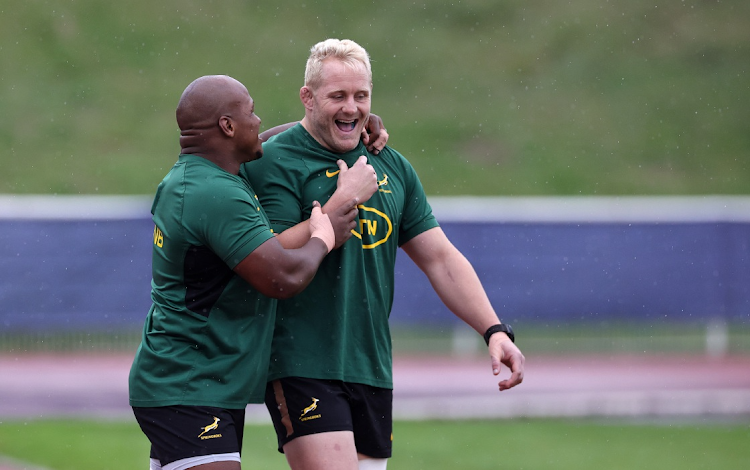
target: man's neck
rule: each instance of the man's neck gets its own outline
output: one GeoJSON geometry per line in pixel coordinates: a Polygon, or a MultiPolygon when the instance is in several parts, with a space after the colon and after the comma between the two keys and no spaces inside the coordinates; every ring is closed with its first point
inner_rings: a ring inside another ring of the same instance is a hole
{"type": "Polygon", "coordinates": [[[213,163],[224,170],[238,176],[241,163],[230,157],[220,154],[218,156],[212,152],[208,153],[197,149],[183,148],[181,151],[182,154],[188,154],[201,157],[213,163]]]}

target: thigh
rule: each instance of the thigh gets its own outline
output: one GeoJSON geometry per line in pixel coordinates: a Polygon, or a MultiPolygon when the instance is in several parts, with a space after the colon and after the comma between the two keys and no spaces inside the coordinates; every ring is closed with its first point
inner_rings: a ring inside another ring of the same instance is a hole
{"type": "Polygon", "coordinates": [[[292,470],[358,470],[359,462],[352,431],[332,431],[300,436],[286,443],[283,448],[289,465],[292,470]]]}
{"type": "Polygon", "coordinates": [[[180,467],[173,463],[190,458],[192,463],[209,465],[213,462],[239,461],[239,456],[242,446],[245,410],[232,410],[212,407],[182,406],[172,406],[148,408],[144,407],[134,407],[133,410],[140,427],[151,443],[151,458],[158,460],[164,469],[180,467]]]}

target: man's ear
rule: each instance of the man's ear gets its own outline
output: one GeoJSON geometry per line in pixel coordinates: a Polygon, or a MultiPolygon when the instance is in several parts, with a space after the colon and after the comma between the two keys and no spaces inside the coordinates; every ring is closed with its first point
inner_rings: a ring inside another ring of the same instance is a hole
{"type": "Polygon", "coordinates": [[[235,132],[235,127],[231,118],[227,116],[221,116],[219,119],[219,126],[222,131],[225,135],[229,137],[233,137],[235,132]]]}
{"type": "Polygon", "coordinates": [[[303,86],[300,90],[300,99],[306,109],[310,110],[313,106],[313,93],[311,89],[307,86],[303,86]]]}

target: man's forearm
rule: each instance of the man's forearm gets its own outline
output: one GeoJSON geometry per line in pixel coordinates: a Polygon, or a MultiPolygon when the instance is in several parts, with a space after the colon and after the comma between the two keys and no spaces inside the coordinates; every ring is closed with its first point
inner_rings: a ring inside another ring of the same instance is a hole
{"type": "Polygon", "coordinates": [[[468,260],[450,242],[440,228],[436,227],[420,234],[404,244],[402,248],[417,265],[427,276],[433,288],[448,309],[479,333],[483,335],[487,328],[499,322],[498,318],[474,269],[468,260]]]}
{"type": "Polygon", "coordinates": [[[452,256],[450,261],[445,262],[442,269],[436,269],[428,275],[435,291],[448,309],[482,335],[491,326],[499,322],[498,318],[475,271],[469,262],[464,256],[457,252],[452,256]]]}
{"type": "Polygon", "coordinates": [[[300,248],[306,244],[310,238],[309,220],[306,220],[276,235],[277,240],[279,241],[283,248],[288,249],[300,248]]]}
{"type": "Polygon", "coordinates": [[[354,196],[348,194],[344,194],[344,191],[337,189],[328,201],[323,205],[322,209],[323,213],[331,213],[335,211],[345,205],[350,205],[354,196]]]}

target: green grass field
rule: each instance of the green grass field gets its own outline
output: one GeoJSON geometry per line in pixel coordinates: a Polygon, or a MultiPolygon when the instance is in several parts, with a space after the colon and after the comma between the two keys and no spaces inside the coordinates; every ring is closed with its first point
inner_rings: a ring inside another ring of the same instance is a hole
{"type": "MultiPolygon", "coordinates": [[[[573,354],[699,354],[706,352],[707,326],[702,324],[660,324],[655,322],[647,324],[611,324],[603,325],[581,324],[572,325],[558,324],[547,326],[536,324],[523,325],[523,338],[519,337],[519,344],[527,356],[573,354]]],[[[142,339],[140,328],[114,332],[78,331],[56,332],[0,332],[0,352],[11,353],[63,353],[72,352],[86,354],[133,353],[142,339]]],[[[395,355],[428,354],[444,355],[459,352],[466,352],[484,356],[486,350],[482,339],[466,326],[462,325],[419,325],[393,325],[391,330],[395,355]]],[[[726,354],[750,354],[750,326],[738,322],[726,326],[726,354]]]]}
{"type": "MultiPolygon", "coordinates": [[[[750,427],[745,423],[637,423],[570,420],[501,420],[497,421],[419,422],[395,422],[394,427],[394,456],[387,467],[392,470],[494,469],[619,470],[710,469],[735,470],[746,469],[750,458],[750,427]]],[[[57,470],[129,470],[147,467],[148,444],[135,423],[65,420],[45,421],[6,421],[0,423],[0,455],[57,470]]],[[[270,425],[250,425],[245,428],[243,469],[287,469],[285,460],[275,449],[275,439],[270,425]]]]}
{"type": "Polygon", "coordinates": [[[575,2],[466,0],[459,2],[363,2],[279,0],[273,3],[226,0],[218,2],[61,0],[53,2],[7,0],[0,9],[0,149],[0,193],[119,194],[150,194],[175,160],[178,150],[174,110],[181,91],[197,75],[230,73],[248,85],[266,127],[302,118],[298,94],[309,46],[327,37],[351,38],[363,44],[372,55],[374,76],[373,110],[384,118],[393,144],[414,163],[429,195],[746,194],[750,188],[750,107],[747,65],[750,61],[750,3],[744,0],[702,1],[633,0],[628,2],[581,0],[575,2]]]}

